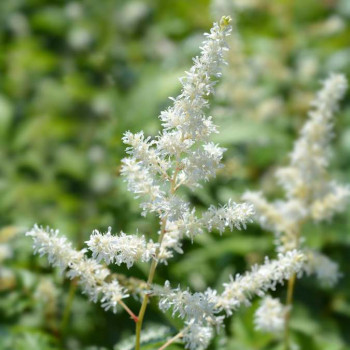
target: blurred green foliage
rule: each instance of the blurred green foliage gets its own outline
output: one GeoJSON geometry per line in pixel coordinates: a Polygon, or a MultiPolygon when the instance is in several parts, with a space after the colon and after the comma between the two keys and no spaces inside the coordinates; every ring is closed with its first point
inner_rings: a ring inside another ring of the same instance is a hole
{"type": "MultiPolygon", "coordinates": [[[[272,175],[275,167],[286,162],[292,143],[307,115],[308,104],[318,88],[318,82],[331,71],[341,71],[350,78],[350,4],[348,0],[216,0],[156,0],[152,1],[118,0],[93,1],[1,0],[0,5],[0,259],[0,350],[112,349],[117,342],[134,334],[134,325],[125,314],[106,313],[78,293],[74,297],[68,328],[61,328],[63,311],[68,299],[70,285],[43,260],[32,256],[31,241],[22,236],[24,232],[35,223],[57,227],[80,247],[94,228],[104,230],[108,226],[131,233],[137,230],[152,237],[156,235],[158,222],[152,217],[140,217],[137,203],[127,191],[119,176],[120,161],[124,154],[121,138],[123,132],[141,130],[155,136],[160,125],[156,115],[169,104],[168,96],[175,96],[179,89],[178,77],[191,66],[191,57],[197,54],[202,32],[207,31],[215,17],[236,11],[241,47],[234,44],[211,112],[221,126],[221,132],[215,140],[228,148],[225,158],[226,166],[214,181],[195,193],[187,193],[190,200],[200,208],[226,201],[230,197],[237,200],[244,190],[262,188],[273,197],[280,195],[272,175]]],[[[321,249],[339,263],[345,276],[334,290],[322,290],[313,278],[305,278],[297,283],[296,302],[292,321],[293,337],[303,350],[344,350],[350,348],[350,264],[349,215],[344,215],[323,226],[308,225],[305,229],[308,244],[321,249]]],[[[215,234],[201,236],[193,243],[185,242],[185,255],[178,257],[168,266],[160,267],[156,281],[168,280],[200,291],[207,285],[217,287],[232,273],[242,271],[268,254],[273,255],[273,236],[252,224],[247,231],[220,236],[215,234]]],[[[211,349],[280,349],[277,338],[254,331],[252,315],[258,303],[254,302],[253,308],[241,310],[226,322],[226,328],[215,340],[211,349]]],[[[333,175],[346,183],[350,174],[350,99],[348,93],[337,122],[332,169],[333,175]]],[[[180,321],[159,313],[154,301],[146,314],[147,322],[169,326],[166,336],[182,325],[180,321]]],[[[134,268],[133,275],[144,279],[148,266],[140,264],[134,268]]],[[[155,349],[160,340],[151,338],[143,349],[155,349]]],[[[131,301],[131,308],[137,311],[138,301],[131,301]]],[[[117,273],[127,273],[126,268],[118,268],[117,273]]],[[[168,349],[182,349],[179,344],[168,349]]],[[[285,297],[281,287],[278,295],[285,297]]]]}

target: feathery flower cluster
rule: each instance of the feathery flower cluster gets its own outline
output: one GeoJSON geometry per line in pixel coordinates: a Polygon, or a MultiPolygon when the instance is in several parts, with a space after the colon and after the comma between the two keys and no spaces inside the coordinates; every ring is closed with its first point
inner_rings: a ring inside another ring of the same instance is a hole
{"type": "Polygon", "coordinates": [[[92,257],[99,262],[102,260],[109,264],[114,263],[118,265],[125,263],[129,269],[133,265],[135,261],[139,261],[146,262],[155,257],[156,251],[159,245],[155,243],[151,240],[147,243],[145,236],[129,235],[122,232],[118,237],[111,234],[111,227],[109,227],[107,233],[101,234],[98,230],[94,230],[90,238],[86,243],[89,248],[92,252],[92,257]]]}
{"type": "MultiPolygon", "coordinates": [[[[215,23],[202,45],[200,56],[194,58],[192,67],[181,80],[182,88],[180,95],[173,99],[173,105],[159,115],[164,129],[154,138],[147,137],[141,132],[136,133],[126,132],[122,140],[127,146],[128,157],[123,159],[121,173],[125,178],[129,189],[141,202],[142,214],[155,213],[160,218],[160,227],[158,244],[139,235],[128,235],[122,232],[118,235],[112,235],[110,227],[104,235],[95,229],[86,244],[92,253],[92,259],[86,256],[87,248],[76,252],[66,238],[59,236],[57,231],[46,231],[36,226],[26,234],[34,239],[34,250],[41,255],[47,255],[50,263],[64,270],[69,278],[78,278],[84,292],[94,301],[100,300],[104,308],[116,310],[117,305],[121,304],[137,323],[136,342],[135,349],[139,349],[142,321],[149,297],[158,296],[160,309],[164,311],[172,308],[174,314],[184,319],[185,328],[180,333],[187,349],[206,349],[213,335],[213,326],[220,326],[225,315],[229,315],[241,305],[248,305],[250,300],[254,295],[263,296],[266,291],[275,287],[294,274],[301,275],[305,258],[303,254],[296,250],[291,250],[284,254],[279,253],[277,261],[266,259],[262,266],[253,266],[252,270],[242,275],[237,275],[224,285],[224,291],[220,294],[210,289],[202,293],[192,293],[188,290],[183,291],[179,288],[172,289],[168,281],[163,289],[151,285],[158,262],[166,263],[173,256],[174,252],[182,253],[182,238],[187,237],[192,238],[206,230],[216,230],[222,233],[228,228],[231,230],[245,228],[247,223],[251,221],[254,213],[252,204],[238,204],[231,201],[220,207],[211,206],[199,217],[189,203],[177,194],[177,189],[181,186],[186,186],[193,190],[209,179],[215,176],[215,172],[221,165],[224,149],[209,141],[209,136],[218,131],[210,116],[206,116],[204,112],[209,106],[208,97],[213,93],[217,78],[221,76],[220,67],[224,62],[223,54],[227,49],[225,41],[231,30],[228,17],[223,17],[219,23],[215,23]],[[135,316],[121,300],[128,296],[128,290],[120,285],[117,280],[110,281],[110,271],[99,263],[102,261],[119,265],[126,264],[129,269],[136,261],[151,262],[150,273],[145,287],[153,292],[142,294],[143,300],[139,316],[135,316]]],[[[294,211],[291,205],[289,211],[294,211]]]]}
{"type": "Polygon", "coordinates": [[[274,298],[267,296],[263,298],[259,307],[255,313],[254,321],[256,329],[264,332],[279,333],[283,331],[285,322],[285,318],[288,308],[282,304],[278,298],[274,298]]]}
{"type": "MultiPolygon", "coordinates": [[[[257,217],[262,227],[275,233],[276,238],[275,242],[278,252],[290,252],[294,249],[299,249],[304,239],[301,235],[302,224],[307,220],[319,221],[331,219],[335,213],[343,211],[350,195],[350,187],[339,184],[330,178],[327,169],[329,162],[330,148],[329,144],[333,136],[333,116],[339,107],[339,103],[347,88],[346,78],[340,74],[332,74],[323,82],[323,86],[312,103],[312,109],[309,113],[309,119],[304,126],[290,156],[290,164],[276,172],[276,176],[280,185],[284,188],[286,199],[269,203],[263,196],[261,192],[246,192],[242,198],[255,206],[257,217]]],[[[290,307],[283,307],[278,300],[267,299],[257,311],[255,320],[257,328],[267,331],[277,332],[284,328],[288,330],[288,317],[282,314],[289,315],[290,307]]],[[[306,259],[304,270],[308,275],[315,274],[322,284],[331,286],[335,284],[340,276],[338,269],[338,265],[320,253],[304,249],[303,252],[306,259]]],[[[294,284],[294,276],[290,275],[291,279],[288,288],[288,295],[292,295],[294,284]]]]}
{"type": "Polygon", "coordinates": [[[250,299],[255,295],[262,297],[269,290],[275,290],[277,284],[289,279],[293,274],[297,274],[299,278],[302,275],[304,266],[305,258],[304,254],[296,250],[292,250],[284,254],[278,253],[278,259],[270,261],[266,256],[265,262],[262,266],[254,265],[250,271],[243,275],[237,274],[235,278],[231,277],[231,282],[224,284],[224,291],[218,298],[218,303],[226,312],[229,315],[243,304],[244,305],[250,305],[250,299]]]}
{"type": "Polygon", "coordinates": [[[346,78],[340,74],[332,74],[323,82],[323,86],[312,103],[313,108],[309,113],[309,119],[301,130],[299,139],[295,142],[293,151],[290,156],[290,164],[278,170],[276,174],[278,180],[286,192],[286,199],[270,203],[263,196],[261,192],[246,192],[242,198],[246,201],[254,205],[261,226],[276,233],[277,250],[283,252],[292,249],[298,249],[300,244],[300,229],[303,222],[308,219],[318,221],[331,219],[335,213],[343,211],[350,195],[350,188],[346,185],[342,185],[331,179],[327,171],[327,167],[329,163],[329,144],[333,136],[332,126],[334,113],[338,110],[340,100],[344,96],[347,86],[346,78]]]}
{"type": "Polygon", "coordinates": [[[270,261],[266,256],[264,265],[254,265],[251,270],[243,275],[238,274],[233,278],[231,275],[231,281],[224,284],[224,291],[220,294],[210,288],[202,293],[198,292],[192,293],[188,290],[181,290],[179,287],[172,289],[169,282],[166,282],[164,287],[154,287],[152,292],[160,298],[159,305],[160,309],[164,311],[172,309],[173,314],[185,320],[185,327],[182,333],[186,334],[186,343],[189,349],[193,350],[204,344],[208,344],[214,333],[212,328],[221,326],[224,316],[220,315],[220,312],[225,311],[227,315],[232,315],[233,312],[243,305],[247,306],[250,305],[250,300],[256,295],[261,297],[269,290],[275,290],[277,284],[282,283],[294,274],[301,276],[304,269],[305,256],[298,251],[291,251],[284,254],[279,254],[278,259],[270,261]],[[202,329],[202,338],[198,339],[198,331],[202,329]]]}
{"type": "MultiPolygon", "coordinates": [[[[204,111],[209,106],[208,97],[213,93],[217,78],[221,76],[220,67],[224,62],[223,53],[227,50],[225,39],[230,33],[229,18],[223,17],[220,23],[215,23],[203,44],[201,48],[201,55],[193,59],[194,64],[186,76],[181,78],[182,90],[178,97],[172,99],[174,104],[160,114],[163,129],[155,139],[144,136],[143,132],[136,133],[126,132],[123,138],[123,142],[128,145],[127,151],[130,156],[123,160],[122,173],[127,181],[129,190],[135,193],[136,197],[142,198],[141,206],[144,215],[150,212],[156,212],[171,222],[186,219],[192,211],[189,204],[174,193],[182,185],[193,188],[200,186],[201,181],[206,181],[215,176],[216,169],[220,167],[224,149],[208,141],[208,137],[217,130],[210,117],[205,116],[204,111]]],[[[241,224],[237,221],[242,220],[242,225],[249,220],[251,213],[245,214],[245,206],[240,213],[238,204],[236,208],[238,216],[235,220],[235,227],[241,224]]]]}
{"type": "Polygon", "coordinates": [[[300,200],[305,208],[310,208],[308,215],[313,219],[318,221],[331,218],[335,212],[342,211],[350,195],[350,191],[349,187],[338,184],[334,181],[328,179],[326,168],[329,164],[329,155],[330,153],[329,144],[333,136],[333,116],[339,107],[339,102],[345,94],[347,87],[347,82],[345,77],[340,74],[333,74],[323,82],[323,87],[318,93],[316,98],[312,103],[313,108],[309,114],[309,119],[304,126],[291,154],[291,161],[289,166],[281,169],[276,174],[279,181],[284,188],[288,199],[293,198],[300,200]]]}
{"type": "Polygon", "coordinates": [[[252,221],[252,217],[254,214],[254,210],[252,205],[244,203],[240,204],[235,203],[229,200],[227,204],[218,208],[211,206],[203,213],[201,217],[196,216],[195,209],[184,211],[181,216],[182,217],[172,221],[168,220],[165,229],[166,233],[160,247],[160,251],[158,257],[161,262],[167,263],[167,259],[173,257],[173,251],[183,254],[181,240],[186,236],[192,239],[206,230],[211,231],[216,230],[222,233],[228,228],[232,231],[235,228],[239,230],[243,227],[246,228],[246,224],[252,221]]]}
{"type": "Polygon", "coordinates": [[[193,59],[193,66],[180,81],[182,85],[182,91],[178,97],[172,99],[174,104],[160,114],[163,129],[158,136],[153,139],[140,132],[134,134],[129,131],[124,134],[123,142],[128,145],[127,152],[129,156],[124,159],[121,172],[128,184],[128,189],[141,199],[141,207],[145,216],[148,212],[156,212],[161,219],[165,221],[165,229],[166,233],[159,248],[158,257],[159,261],[165,263],[172,257],[174,252],[182,253],[181,240],[186,236],[192,238],[206,230],[217,230],[221,233],[227,228],[231,229],[244,227],[250,221],[254,213],[251,205],[234,203],[230,201],[225,205],[217,209],[213,206],[199,218],[189,203],[175,193],[180,186],[186,186],[192,189],[201,186],[201,181],[206,181],[215,176],[216,170],[220,167],[224,149],[208,140],[210,134],[217,132],[217,128],[213,123],[212,118],[205,116],[204,112],[208,107],[208,97],[213,93],[217,78],[221,76],[220,67],[224,62],[223,54],[227,49],[225,39],[230,33],[229,18],[223,17],[219,23],[215,23],[201,47],[201,55],[193,59]]]}
{"type": "Polygon", "coordinates": [[[85,249],[78,251],[72,248],[71,243],[64,237],[59,235],[59,230],[44,229],[35,225],[33,229],[25,235],[32,237],[34,244],[34,252],[42,256],[47,255],[49,263],[54,266],[59,267],[62,271],[66,270],[67,277],[71,279],[78,278],[84,293],[88,295],[91,300],[95,302],[100,298],[103,307],[107,310],[112,307],[115,313],[118,300],[128,297],[125,289],[115,280],[109,283],[105,280],[110,274],[109,270],[96,262],[95,260],[87,258],[85,254],[85,249]]]}
{"type": "Polygon", "coordinates": [[[305,250],[305,254],[307,259],[306,263],[304,267],[305,270],[308,275],[315,274],[317,278],[323,286],[333,287],[338,281],[342,274],[340,273],[338,264],[323,254],[319,252],[311,250],[305,250]]]}
{"type": "MultiPolygon", "coordinates": [[[[91,259],[86,256],[87,248],[76,252],[67,239],[58,235],[58,231],[46,231],[36,226],[26,234],[33,238],[35,251],[42,255],[48,255],[49,263],[66,271],[69,278],[79,278],[84,291],[94,302],[99,299],[106,310],[111,308],[115,311],[118,303],[122,304],[121,299],[127,297],[127,291],[115,280],[108,282],[109,270],[99,263],[103,261],[108,264],[126,264],[129,269],[136,261],[147,262],[151,260],[152,264],[165,263],[175,252],[182,253],[181,241],[185,236],[192,239],[205,230],[218,230],[221,234],[227,227],[231,230],[245,228],[254,214],[252,206],[248,204],[238,204],[231,201],[218,208],[212,206],[198,218],[193,207],[175,192],[181,185],[194,189],[215,176],[216,171],[221,165],[224,149],[209,141],[209,136],[218,131],[210,116],[204,114],[209,105],[208,98],[214,91],[217,79],[221,76],[221,65],[225,63],[223,55],[227,48],[225,38],[231,33],[230,18],[224,16],[219,23],[215,23],[202,45],[200,56],[194,58],[192,68],[180,80],[182,87],[180,95],[173,99],[173,105],[159,115],[163,129],[155,138],[145,136],[142,131],[134,134],[129,131],[124,134],[123,141],[127,146],[128,157],[122,160],[121,174],[125,177],[129,189],[141,202],[142,214],[156,213],[160,218],[159,242],[155,243],[141,235],[128,235],[122,232],[118,235],[112,235],[111,228],[104,235],[95,229],[86,244],[92,253],[91,259]]],[[[209,291],[192,295],[188,291],[183,294],[180,290],[171,290],[169,286],[167,298],[160,305],[163,310],[173,306],[174,312],[187,319],[188,326],[183,335],[186,343],[196,344],[192,334],[196,334],[201,326],[203,336],[200,344],[205,343],[211,330],[206,330],[205,318],[211,318],[214,323],[222,318],[216,318],[213,309],[215,305],[209,298],[209,291]],[[181,294],[183,298],[177,299],[181,294]]],[[[147,288],[152,288],[149,280],[147,288]]]]}
{"type": "Polygon", "coordinates": [[[163,288],[159,288],[155,287],[154,291],[160,297],[159,305],[160,309],[164,312],[172,308],[174,317],[177,313],[180,318],[189,320],[193,323],[197,323],[201,324],[209,320],[213,323],[219,324],[220,320],[214,315],[220,311],[216,307],[216,292],[208,288],[204,293],[197,292],[192,294],[188,289],[183,291],[179,287],[172,289],[168,280],[166,282],[163,288]]]}
{"type": "Polygon", "coordinates": [[[200,350],[205,349],[209,346],[214,334],[212,327],[208,326],[204,326],[191,322],[189,323],[186,323],[186,328],[182,331],[183,335],[183,340],[186,349],[195,350],[200,350]]]}

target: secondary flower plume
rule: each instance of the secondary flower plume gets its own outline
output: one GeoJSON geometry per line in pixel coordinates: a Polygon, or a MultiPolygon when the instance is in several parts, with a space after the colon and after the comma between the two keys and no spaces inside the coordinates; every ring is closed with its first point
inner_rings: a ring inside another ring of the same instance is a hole
{"type": "MultiPolygon", "coordinates": [[[[322,88],[311,104],[312,108],[309,114],[309,119],[301,130],[299,139],[295,142],[293,150],[290,155],[290,162],[288,166],[279,169],[276,174],[278,180],[285,190],[285,198],[271,203],[266,200],[261,192],[246,192],[242,198],[255,206],[256,216],[262,227],[275,233],[277,250],[283,252],[293,249],[299,249],[302,242],[302,237],[301,233],[302,225],[306,220],[312,220],[318,222],[324,220],[330,220],[336,213],[344,211],[350,195],[350,187],[339,183],[331,178],[327,168],[329,164],[330,152],[330,142],[333,137],[333,122],[334,114],[339,110],[339,103],[347,90],[347,80],[342,74],[331,74],[322,84],[322,88]]],[[[309,253],[309,274],[313,268],[317,276],[321,276],[314,262],[315,256],[309,253]]],[[[337,271],[331,278],[329,284],[334,284],[334,280],[340,276],[337,271]]],[[[325,284],[324,275],[321,282],[325,284]]]]}

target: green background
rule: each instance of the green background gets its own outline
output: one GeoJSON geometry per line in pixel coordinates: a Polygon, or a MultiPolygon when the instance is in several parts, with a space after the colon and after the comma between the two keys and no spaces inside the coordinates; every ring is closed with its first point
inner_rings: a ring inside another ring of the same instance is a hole
{"type": "MultiPolygon", "coordinates": [[[[62,314],[68,299],[70,284],[48,266],[46,260],[33,256],[30,240],[23,235],[35,223],[58,228],[73,241],[76,247],[82,247],[94,228],[104,231],[110,226],[117,232],[135,233],[137,229],[150,237],[156,237],[158,224],[155,217],[141,218],[137,200],[133,199],[119,175],[120,163],[125,154],[121,139],[123,132],[144,130],[147,135],[157,135],[160,125],[157,115],[171,103],[167,96],[176,96],[180,88],[178,79],[191,65],[191,57],[198,54],[202,35],[221,14],[236,16],[241,45],[231,41],[232,49],[210,112],[222,131],[214,139],[228,149],[224,160],[225,166],[214,180],[198,191],[188,194],[188,199],[200,209],[232,199],[237,200],[246,189],[263,189],[272,199],[283,194],[272,175],[277,166],[286,164],[290,150],[306,117],[310,102],[320,86],[319,82],[331,72],[342,72],[350,78],[350,4],[348,0],[239,0],[232,1],[164,0],[157,1],[85,0],[81,1],[1,0],[0,5],[0,245],[6,253],[0,254],[0,350],[112,349],[121,340],[133,334],[134,326],[125,313],[112,314],[91,303],[78,292],[74,298],[68,326],[62,329],[62,314]],[[40,294],[49,285],[46,298],[40,294]]],[[[307,224],[303,229],[307,245],[321,250],[340,264],[343,277],[334,289],[322,289],[313,277],[305,277],[297,283],[296,300],[291,323],[293,339],[302,349],[350,349],[349,210],[327,224],[307,224]]],[[[247,231],[199,236],[194,243],[184,242],[185,253],[158,270],[156,282],[163,283],[167,278],[175,285],[202,291],[206,286],[219,287],[232,273],[241,272],[267,255],[275,256],[272,233],[262,231],[257,225],[249,225],[247,231]]],[[[213,342],[210,349],[280,349],[279,338],[254,331],[253,312],[259,303],[255,300],[252,308],[243,308],[226,321],[226,327],[213,342]]],[[[331,174],[340,181],[348,183],[350,172],[350,96],[348,92],[336,119],[331,174]]],[[[160,313],[154,300],[146,315],[146,327],[168,326],[162,338],[175,333],[182,321],[160,313]]],[[[147,264],[138,264],[130,270],[117,267],[113,271],[143,278],[147,273],[147,264]]],[[[152,339],[143,349],[157,349],[153,342],[163,339],[152,339]]],[[[136,313],[139,303],[130,299],[130,306],[136,313]]],[[[286,289],[282,287],[274,294],[284,298],[286,289]]],[[[180,344],[168,349],[183,349],[180,344]]]]}

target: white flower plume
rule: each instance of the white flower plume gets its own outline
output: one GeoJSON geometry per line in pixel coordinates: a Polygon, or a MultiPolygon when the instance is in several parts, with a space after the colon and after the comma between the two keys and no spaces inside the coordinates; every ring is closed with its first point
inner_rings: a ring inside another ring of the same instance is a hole
{"type": "Polygon", "coordinates": [[[305,257],[302,253],[296,250],[287,252],[286,254],[278,254],[278,259],[270,261],[266,256],[265,262],[262,266],[254,265],[251,270],[243,275],[238,274],[233,278],[232,276],[230,282],[224,284],[224,292],[218,296],[218,305],[224,309],[229,315],[243,304],[244,305],[249,305],[251,299],[254,295],[263,296],[267,290],[275,290],[277,284],[280,283],[288,279],[295,273],[300,276],[303,272],[305,257]]]}
{"type": "Polygon", "coordinates": [[[350,186],[342,185],[333,180],[327,170],[330,156],[330,142],[333,137],[333,120],[335,112],[339,109],[339,104],[344,95],[347,88],[347,80],[342,74],[331,74],[323,83],[322,89],[318,93],[312,104],[312,109],[309,113],[309,118],[301,131],[299,139],[295,142],[293,150],[290,156],[290,162],[288,166],[280,169],[276,172],[277,179],[285,191],[285,199],[269,203],[260,192],[246,192],[242,198],[255,206],[256,216],[262,227],[275,233],[278,251],[283,252],[300,247],[300,240],[296,238],[300,233],[301,226],[304,221],[310,219],[316,221],[329,220],[337,213],[344,211],[350,196],[350,186]]]}
{"type": "Polygon", "coordinates": [[[226,315],[230,315],[243,305],[250,305],[250,300],[256,295],[261,297],[269,290],[274,290],[278,283],[282,283],[296,273],[299,278],[304,271],[305,257],[301,252],[295,250],[284,254],[279,254],[277,260],[270,260],[266,257],[263,265],[257,265],[253,266],[250,272],[246,272],[243,276],[238,274],[227,283],[224,283],[224,291],[220,294],[209,288],[203,292],[199,292],[191,293],[189,289],[181,290],[180,287],[175,288],[171,288],[169,281],[166,282],[164,287],[154,286],[151,292],[159,297],[159,306],[162,311],[166,311],[172,308],[173,314],[185,320],[185,326],[183,333],[187,335],[183,339],[189,349],[196,349],[208,344],[213,335],[213,327],[217,327],[221,326],[225,315],[220,315],[224,310],[226,315]],[[196,342],[196,332],[203,328],[204,335],[203,338],[203,344],[196,342]]]}
{"type": "Polygon", "coordinates": [[[311,250],[306,250],[305,252],[307,259],[305,266],[305,270],[308,275],[315,274],[317,279],[320,281],[321,285],[325,286],[332,287],[337,283],[339,279],[342,275],[339,270],[339,265],[323,254],[319,252],[311,250]]]}
{"type": "Polygon", "coordinates": [[[28,231],[26,235],[32,237],[34,244],[33,243],[34,252],[42,256],[47,255],[50,264],[59,267],[62,271],[66,269],[66,275],[71,279],[78,278],[84,293],[88,295],[90,299],[96,302],[101,298],[102,306],[106,309],[112,308],[115,313],[118,300],[128,297],[125,289],[115,280],[111,282],[106,282],[106,278],[110,275],[110,271],[93,259],[86,258],[85,249],[78,251],[72,248],[72,244],[64,237],[59,235],[59,230],[45,229],[35,225],[32,230],[28,231]]]}
{"type": "Polygon", "coordinates": [[[147,243],[145,236],[128,235],[123,232],[118,236],[112,235],[111,232],[111,227],[109,227],[107,233],[101,234],[98,230],[94,230],[90,238],[86,243],[89,248],[92,252],[92,257],[99,262],[103,260],[108,264],[115,263],[118,265],[125,263],[129,269],[136,261],[146,262],[155,257],[157,247],[158,249],[159,244],[155,243],[151,240],[147,243]]]}
{"type": "Polygon", "coordinates": [[[144,136],[143,132],[136,133],[126,132],[123,138],[124,143],[128,145],[127,152],[130,156],[124,159],[121,172],[128,184],[128,189],[141,199],[141,205],[144,214],[151,212],[161,213],[162,218],[166,216],[170,221],[179,219],[178,212],[182,212],[186,205],[174,193],[179,186],[185,185],[191,188],[199,187],[201,181],[206,181],[215,176],[216,169],[220,167],[224,149],[208,141],[209,134],[217,131],[211,117],[205,116],[204,112],[209,105],[208,100],[209,96],[213,94],[216,81],[221,75],[220,69],[224,61],[223,53],[228,49],[224,38],[230,34],[229,18],[223,17],[220,23],[215,23],[202,45],[200,56],[194,58],[192,68],[180,79],[182,87],[180,95],[173,99],[173,106],[160,113],[163,129],[157,137],[153,139],[144,136]]]}
{"type": "Polygon", "coordinates": [[[285,323],[285,318],[288,308],[282,304],[278,298],[273,298],[267,295],[261,302],[259,307],[256,311],[254,317],[255,329],[265,332],[277,333],[281,333],[283,331],[285,323]]]}

